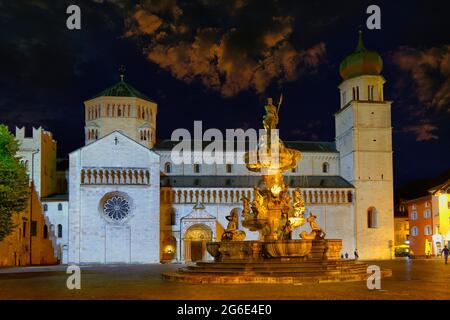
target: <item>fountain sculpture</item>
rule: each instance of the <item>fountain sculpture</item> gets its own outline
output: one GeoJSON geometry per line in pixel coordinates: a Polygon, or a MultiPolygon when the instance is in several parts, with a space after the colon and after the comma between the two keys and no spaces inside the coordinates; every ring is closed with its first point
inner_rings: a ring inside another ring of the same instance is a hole
{"type": "MultiPolygon", "coordinates": [[[[209,253],[214,258],[214,262],[205,261],[178,271],[162,274],[167,279],[188,282],[213,283],[292,283],[300,281],[340,281],[365,280],[367,264],[355,262],[354,260],[341,260],[342,239],[325,239],[326,234],[319,226],[313,213],[309,211],[309,216],[305,218],[306,206],[299,187],[292,191],[292,198],[284,182],[283,173],[296,167],[301,157],[300,151],[286,148],[278,136],[278,113],[281,101],[277,108],[270,97],[265,107],[266,113],[263,120],[264,134],[260,138],[256,150],[249,150],[245,155],[245,162],[248,169],[261,175],[261,183],[253,188],[253,200],[246,197],[242,197],[243,209],[241,213],[243,227],[259,233],[259,240],[245,240],[246,235],[244,231],[238,230],[239,214],[235,208],[226,219],[230,222],[219,241],[208,242],[206,246],[209,253]],[[299,239],[292,239],[293,231],[308,222],[311,231],[302,231],[299,239]]],[[[382,276],[390,276],[390,270],[384,270],[382,276]]]]}

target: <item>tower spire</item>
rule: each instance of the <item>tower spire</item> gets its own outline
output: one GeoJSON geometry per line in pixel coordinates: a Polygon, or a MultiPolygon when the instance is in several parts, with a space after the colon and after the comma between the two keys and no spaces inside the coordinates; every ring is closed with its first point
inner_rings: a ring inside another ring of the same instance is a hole
{"type": "Polygon", "coordinates": [[[356,53],[357,52],[365,51],[367,49],[364,46],[362,39],[362,32],[361,28],[359,28],[358,33],[358,41],[356,49],[356,53]]]}
{"type": "Polygon", "coordinates": [[[119,68],[120,77],[120,81],[124,81],[124,74],[126,70],[124,66],[122,64],[119,68]]]}

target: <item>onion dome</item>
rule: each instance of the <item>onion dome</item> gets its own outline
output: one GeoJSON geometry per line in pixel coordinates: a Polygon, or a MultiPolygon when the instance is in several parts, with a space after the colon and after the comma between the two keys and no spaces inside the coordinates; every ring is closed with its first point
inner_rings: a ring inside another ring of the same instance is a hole
{"type": "Polygon", "coordinates": [[[339,70],[341,77],[345,80],[359,76],[364,75],[378,75],[381,73],[383,66],[383,62],[380,55],[375,51],[370,51],[365,48],[362,41],[362,32],[360,29],[358,37],[358,43],[355,51],[349,55],[341,62],[339,70]]]}

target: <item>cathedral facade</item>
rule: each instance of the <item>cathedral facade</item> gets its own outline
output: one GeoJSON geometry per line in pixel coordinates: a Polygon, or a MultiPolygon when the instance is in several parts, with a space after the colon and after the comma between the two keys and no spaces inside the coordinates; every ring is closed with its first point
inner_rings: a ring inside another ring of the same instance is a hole
{"type": "MultiPolygon", "coordinates": [[[[67,209],[60,216],[65,223],[61,228],[69,233],[59,245],[62,263],[130,263],[185,262],[212,259],[206,251],[206,241],[219,241],[227,223],[226,217],[233,210],[242,211],[242,197],[253,199],[253,187],[259,184],[260,176],[248,170],[244,164],[173,163],[170,153],[177,142],[169,140],[157,142],[156,137],[157,104],[125,82],[123,76],[118,83],[85,102],[85,146],[70,154],[68,175],[69,195],[67,209]]],[[[329,239],[343,239],[342,256],[352,258],[356,248],[361,259],[389,259],[393,257],[394,234],[393,211],[392,145],[390,112],[391,102],[384,99],[383,91],[382,62],[378,53],[365,49],[360,36],[356,50],[343,61],[340,68],[341,79],[339,108],[335,115],[336,135],[334,142],[285,141],[286,146],[300,151],[302,156],[295,169],[284,176],[291,193],[299,187],[306,203],[307,210],[317,215],[317,221],[329,239]]],[[[257,233],[246,230],[248,240],[257,239],[257,233]]],[[[300,228],[293,233],[293,238],[299,238],[300,228]]]]}

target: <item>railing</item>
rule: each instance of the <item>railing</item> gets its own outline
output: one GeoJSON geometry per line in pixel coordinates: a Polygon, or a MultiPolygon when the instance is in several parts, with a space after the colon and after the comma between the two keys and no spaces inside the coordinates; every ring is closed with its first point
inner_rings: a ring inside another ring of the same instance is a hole
{"type": "Polygon", "coordinates": [[[150,173],[148,169],[144,168],[83,168],[80,173],[81,177],[81,184],[86,185],[146,185],[150,184],[150,173]]]}
{"type": "MultiPolygon", "coordinates": [[[[193,204],[199,202],[206,204],[239,204],[243,202],[241,200],[244,196],[251,200],[253,199],[253,189],[249,188],[215,188],[201,189],[201,190],[194,188],[178,188],[162,187],[160,193],[161,201],[162,203],[187,204],[193,204]]],[[[324,189],[306,188],[301,190],[301,192],[306,204],[349,204],[353,202],[354,193],[353,189],[324,189]]],[[[289,192],[292,199],[293,197],[294,188],[289,188],[289,192]]]]}

